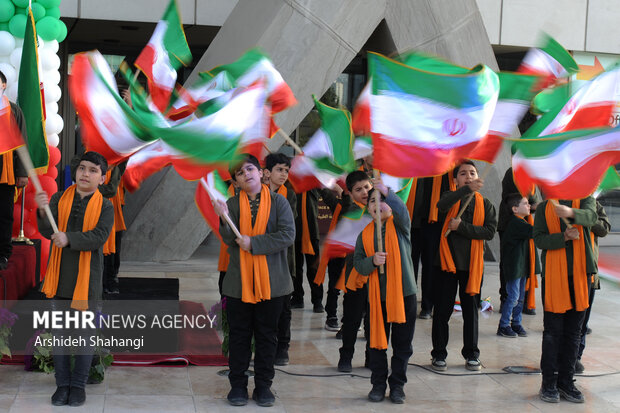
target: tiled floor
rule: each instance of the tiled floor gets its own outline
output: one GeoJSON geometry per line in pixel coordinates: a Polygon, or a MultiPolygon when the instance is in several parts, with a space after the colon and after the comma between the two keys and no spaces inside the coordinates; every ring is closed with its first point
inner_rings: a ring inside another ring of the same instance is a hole
{"type": "MultiPolygon", "coordinates": [[[[583,406],[562,401],[558,406],[539,401],[537,394],[541,380],[539,375],[506,374],[501,370],[506,366],[539,366],[542,329],[542,315],[524,316],[524,324],[530,335],[526,338],[507,339],[495,335],[499,318],[498,313],[484,313],[480,318],[480,338],[481,360],[484,366],[481,374],[466,371],[460,354],[462,319],[456,312],[451,322],[452,339],[449,345],[448,370],[445,375],[429,371],[431,342],[431,320],[417,320],[414,341],[414,352],[408,372],[407,401],[405,405],[393,405],[387,400],[378,404],[369,403],[365,397],[370,389],[369,370],[363,368],[363,338],[358,341],[352,376],[340,374],[336,371],[339,343],[332,332],[323,330],[325,314],[314,314],[308,301],[304,310],[293,310],[292,344],[290,353],[291,365],[277,370],[273,387],[277,397],[275,406],[270,409],[259,408],[251,400],[247,407],[237,408],[229,406],[225,399],[229,386],[226,378],[217,374],[225,367],[110,367],[103,384],[87,386],[87,403],[80,408],[60,408],[50,406],[50,396],[55,388],[53,377],[42,373],[30,373],[17,366],[0,366],[0,412],[38,412],[59,411],[112,412],[222,412],[226,411],[319,412],[375,412],[391,411],[482,412],[620,412],[620,338],[619,329],[620,285],[605,281],[602,288],[597,294],[590,325],[594,333],[588,337],[588,345],[583,361],[587,372],[577,378],[577,385],[583,390],[587,400],[583,406]]],[[[176,277],[180,279],[180,294],[182,299],[201,301],[208,308],[219,300],[217,289],[216,251],[210,245],[200,249],[190,261],[150,264],[122,263],[122,275],[136,277],[176,277]]],[[[487,263],[483,291],[497,306],[498,272],[496,263],[487,263]]],[[[620,246],[608,246],[618,253],[620,246]]],[[[250,393],[254,385],[250,379],[250,393]]]]}

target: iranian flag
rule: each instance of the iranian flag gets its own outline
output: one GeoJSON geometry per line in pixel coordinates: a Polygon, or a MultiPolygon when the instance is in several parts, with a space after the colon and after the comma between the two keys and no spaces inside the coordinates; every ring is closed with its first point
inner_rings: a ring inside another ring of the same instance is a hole
{"type": "Polygon", "coordinates": [[[197,82],[193,85],[186,89],[178,85],[175,93],[177,98],[165,114],[170,120],[181,120],[193,115],[200,105],[211,100],[222,96],[228,91],[233,89],[233,84],[227,72],[222,72],[214,77],[208,76],[200,76],[197,82]]]}
{"type": "Polygon", "coordinates": [[[552,199],[580,199],[589,196],[597,189],[609,167],[620,162],[620,127],[610,129],[582,129],[549,136],[539,139],[523,139],[514,143],[516,150],[512,160],[514,178],[518,188],[523,192],[535,185],[539,186],[545,197],[552,199]]]}
{"type": "Polygon", "coordinates": [[[293,159],[289,176],[289,180],[298,193],[319,187],[332,187],[342,175],[355,169],[355,163],[353,155],[353,134],[350,115],[346,109],[338,109],[323,104],[313,97],[321,120],[321,126],[303,148],[303,154],[298,155],[293,159]]]}
{"type": "Polygon", "coordinates": [[[607,171],[603,177],[597,191],[598,193],[611,190],[618,189],[620,188],[620,176],[615,166],[611,166],[607,171]]]}
{"type": "Polygon", "coordinates": [[[69,79],[69,89],[71,98],[79,116],[82,140],[86,149],[98,152],[104,156],[111,165],[123,160],[135,152],[144,147],[154,138],[147,128],[143,126],[139,118],[117,93],[116,81],[104,57],[97,51],[93,51],[75,55],[69,79]]]}
{"type": "Polygon", "coordinates": [[[370,101],[371,127],[374,149],[374,167],[393,176],[411,177],[440,175],[451,169],[459,160],[467,157],[476,146],[487,134],[499,94],[499,83],[497,75],[486,66],[480,65],[472,69],[454,67],[450,71],[432,72],[411,67],[372,52],[368,57],[370,74],[372,81],[370,101]]]}
{"type": "Polygon", "coordinates": [[[49,152],[45,127],[45,119],[44,102],[42,92],[42,84],[40,83],[36,27],[31,8],[28,8],[19,75],[17,103],[23,111],[27,134],[28,149],[34,168],[39,174],[47,172],[49,160],[49,152]]]}
{"type": "Polygon", "coordinates": [[[271,104],[272,113],[278,113],[297,103],[292,91],[267,55],[262,52],[258,49],[251,49],[234,62],[226,65],[222,65],[212,69],[209,73],[214,76],[223,71],[228,72],[238,86],[249,86],[262,79],[266,81],[266,86],[271,104]]]}
{"type": "Polygon", "coordinates": [[[356,102],[352,115],[352,128],[356,136],[370,136],[371,125],[370,124],[370,88],[372,80],[369,81],[362,90],[356,102]]]}
{"type": "Polygon", "coordinates": [[[219,200],[225,202],[230,196],[228,192],[228,187],[222,179],[217,171],[212,171],[204,177],[200,179],[196,189],[195,198],[196,205],[204,219],[221,241],[221,236],[219,232],[219,216],[214,212],[213,203],[219,200]]]}
{"type": "Polygon", "coordinates": [[[550,36],[545,34],[539,43],[539,47],[529,49],[517,71],[521,73],[539,75],[543,77],[538,85],[538,89],[543,89],[554,83],[557,79],[570,76],[570,75],[579,71],[579,67],[569,52],[550,36]]]}
{"type": "Polygon", "coordinates": [[[342,257],[354,251],[356,242],[358,236],[369,223],[372,222],[372,218],[365,208],[353,211],[342,215],[335,228],[327,235],[322,248],[322,257],[326,257],[328,260],[335,257],[342,257]]]}
{"type": "Polygon", "coordinates": [[[466,158],[493,163],[503,144],[503,138],[510,136],[517,129],[518,125],[528,111],[532,99],[538,90],[537,88],[540,83],[540,76],[516,73],[512,72],[499,72],[498,75],[500,87],[498,101],[490,123],[489,130],[487,134],[466,158]]]}
{"type": "Polygon", "coordinates": [[[168,106],[171,94],[175,86],[177,77],[177,70],[183,65],[187,66],[193,59],[184,32],[176,0],[171,0],[162,18],[157,24],[153,34],[147,45],[142,51],[134,63],[148,78],[149,90],[154,103],[161,112],[165,111],[168,106]]]}

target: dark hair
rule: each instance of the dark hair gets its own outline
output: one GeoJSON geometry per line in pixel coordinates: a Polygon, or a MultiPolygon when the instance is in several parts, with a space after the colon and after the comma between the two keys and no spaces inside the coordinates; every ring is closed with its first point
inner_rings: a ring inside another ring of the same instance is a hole
{"type": "Polygon", "coordinates": [[[265,161],[265,169],[272,171],[273,167],[274,167],[278,164],[284,164],[290,168],[291,166],[291,158],[286,155],[282,153],[273,153],[266,156],[265,161]]]}
{"type": "Polygon", "coordinates": [[[357,170],[348,174],[345,181],[348,191],[352,191],[354,185],[359,182],[362,181],[370,181],[370,177],[363,171],[357,170]]]}
{"type": "Polygon", "coordinates": [[[2,71],[0,71],[0,79],[2,83],[6,83],[7,81],[6,77],[2,71]]]}
{"type": "Polygon", "coordinates": [[[87,161],[97,165],[100,167],[102,175],[106,175],[108,168],[108,164],[106,159],[102,155],[98,153],[93,151],[89,151],[84,153],[80,158],[80,162],[83,161],[87,161]]]}
{"type": "MultiPolygon", "coordinates": [[[[368,193],[368,202],[374,201],[374,193],[376,189],[374,187],[370,189],[368,193]]],[[[380,202],[385,202],[386,198],[379,190],[380,200],[380,202]]]]}
{"type": "Polygon", "coordinates": [[[513,207],[517,207],[519,206],[521,201],[524,197],[519,193],[510,193],[506,198],[505,203],[510,210],[511,214],[512,213],[512,209],[513,207]]]}
{"type": "Polygon", "coordinates": [[[453,177],[456,178],[458,174],[460,167],[465,164],[473,166],[475,169],[477,173],[479,171],[473,161],[469,160],[463,160],[460,164],[455,167],[453,171],[453,177]]]}
{"type": "Polygon", "coordinates": [[[229,172],[233,180],[236,182],[236,173],[245,163],[249,163],[254,165],[257,169],[261,170],[260,164],[257,158],[250,154],[245,153],[240,155],[240,159],[238,163],[232,164],[229,168],[229,172]]]}

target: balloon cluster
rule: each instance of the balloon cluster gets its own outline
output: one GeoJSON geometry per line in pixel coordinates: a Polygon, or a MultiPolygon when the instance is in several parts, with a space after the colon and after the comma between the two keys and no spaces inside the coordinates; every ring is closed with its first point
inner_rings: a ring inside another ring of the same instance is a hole
{"type": "MultiPolygon", "coordinates": [[[[57,54],[59,47],[59,43],[65,39],[67,32],[66,24],[59,20],[60,13],[59,8],[60,0],[32,0],[32,6],[33,16],[38,37],[39,71],[44,90],[46,118],[46,130],[49,146],[57,146],[59,142],[59,134],[65,125],[62,118],[58,113],[58,102],[61,98],[62,92],[59,86],[61,78],[59,70],[61,62],[57,54]]],[[[29,0],[0,0],[0,69],[7,78],[6,96],[12,101],[16,101],[18,89],[18,80],[21,61],[23,40],[25,30],[29,0]]]]}

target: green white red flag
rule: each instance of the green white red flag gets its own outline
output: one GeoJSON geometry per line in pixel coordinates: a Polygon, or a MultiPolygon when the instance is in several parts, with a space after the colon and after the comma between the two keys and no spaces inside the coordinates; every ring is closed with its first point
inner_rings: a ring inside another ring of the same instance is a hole
{"type": "Polygon", "coordinates": [[[538,186],[546,198],[555,199],[580,199],[589,196],[597,189],[609,167],[620,162],[620,127],[610,129],[580,129],[536,139],[522,139],[514,143],[515,152],[512,161],[515,183],[522,193],[528,193],[534,185],[538,186]]]}
{"type": "Polygon", "coordinates": [[[10,103],[8,99],[5,95],[2,95],[0,102],[0,155],[24,145],[25,143],[21,134],[14,116],[11,112],[10,103]]]}
{"type": "Polygon", "coordinates": [[[467,157],[476,146],[487,134],[499,94],[499,83],[497,75],[483,64],[471,69],[454,66],[442,72],[432,72],[409,66],[377,54],[372,53],[368,56],[370,76],[372,80],[370,100],[371,128],[374,150],[374,167],[391,175],[405,177],[433,176],[442,174],[449,170],[460,160],[467,157]]]}
{"type": "Polygon", "coordinates": [[[219,217],[215,212],[212,202],[221,201],[225,202],[230,196],[228,192],[228,187],[222,179],[217,171],[212,171],[204,177],[200,179],[196,189],[195,198],[196,205],[206,222],[217,236],[221,239],[221,236],[219,232],[219,217]]]}
{"type": "MultiPolygon", "coordinates": [[[[176,91],[177,98],[166,113],[166,117],[175,121],[183,119],[195,114],[196,109],[202,104],[222,96],[228,91],[234,88],[232,82],[227,72],[222,72],[214,77],[208,76],[200,76],[197,82],[187,89],[179,86],[176,91]]],[[[196,115],[200,116],[201,112],[196,115]]]]}
{"type": "Polygon", "coordinates": [[[314,98],[321,122],[321,126],[309,140],[303,149],[303,154],[298,155],[293,159],[289,176],[289,180],[297,192],[303,192],[318,187],[332,187],[343,174],[355,169],[355,161],[353,155],[353,142],[354,136],[352,131],[350,113],[345,109],[333,108],[322,103],[314,98]]]}
{"type": "Polygon", "coordinates": [[[267,55],[258,49],[251,49],[244,54],[236,61],[232,63],[219,66],[209,71],[210,74],[214,76],[224,71],[228,72],[235,82],[237,86],[243,86],[248,87],[253,84],[264,79],[268,93],[271,105],[272,113],[278,113],[297,103],[292,91],[272,62],[267,55]]]}
{"type": "Polygon", "coordinates": [[[134,63],[148,78],[149,91],[153,102],[160,111],[164,112],[168,106],[169,100],[176,83],[178,69],[183,65],[187,66],[193,59],[184,32],[178,7],[176,0],[171,0],[162,18],[157,24],[153,34],[148,43],[134,63]]]}
{"type": "Polygon", "coordinates": [[[549,35],[544,34],[539,43],[540,47],[531,48],[526,54],[520,66],[517,71],[521,73],[530,74],[534,74],[542,76],[541,80],[537,88],[541,89],[545,88],[554,83],[557,79],[570,76],[570,75],[579,71],[578,65],[568,51],[549,35]]]}

